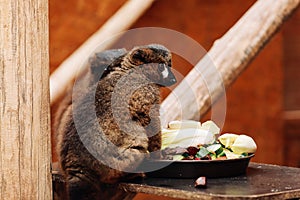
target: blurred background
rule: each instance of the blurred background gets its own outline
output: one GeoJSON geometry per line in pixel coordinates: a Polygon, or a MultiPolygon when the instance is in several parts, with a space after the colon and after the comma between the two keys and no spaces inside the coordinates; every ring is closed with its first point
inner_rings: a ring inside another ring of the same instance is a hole
{"type": "MultiPolygon", "coordinates": [[[[226,92],[227,100],[227,110],[225,123],[222,132],[246,133],[254,138],[258,146],[258,151],[252,161],[258,162],[300,167],[300,42],[300,9],[298,9],[292,17],[288,19],[279,31],[256,58],[250,64],[248,68],[226,92]]],[[[203,1],[199,0],[156,0],[148,10],[130,28],[147,27],[161,27],[178,31],[194,39],[208,51],[211,47],[213,42],[227,32],[256,0],[232,0],[228,1],[220,0],[203,1]]],[[[63,1],[55,0],[50,0],[50,66],[52,72],[75,50],[90,36],[97,30],[124,4],[125,0],[67,0],[63,1]]],[[[184,75],[193,67],[179,56],[174,56],[174,68],[184,75]]],[[[141,196],[137,199],[149,198],[146,196],[141,196]]],[[[209,113],[203,119],[209,119],[209,113]]]]}

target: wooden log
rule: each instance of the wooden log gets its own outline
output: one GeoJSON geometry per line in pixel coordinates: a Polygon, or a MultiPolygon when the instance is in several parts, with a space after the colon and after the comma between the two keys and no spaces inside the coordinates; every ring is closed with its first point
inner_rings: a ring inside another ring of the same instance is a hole
{"type": "Polygon", "coordinates": [[[0,174],[0,199],[52,199],[51,162],[50,129],[50,115],[49,80],[49,63],[48,42],[49,38],[48,29],[48,0],[33,0],[29,1],[17,0],[1,0],[0,5],[0,87],[0,174]]]}
{"type": "Polygon", "coordinates": [[[239,20],[223,37],[217,40],[204,58],[195,66],[185,78],[183,83],[179,84],[167,98],[162,102],[162,125],[165,127],[169,121],[176,119],[192,119],[197,120],[209,110],[211,106],[211,102],[215,102],[224,90],[222,90],[223,87],[228,88],[246,68],[251,61],[258,54],[280,27],[284,21],[299,5],[300,0],[260,0],[255,3],[239,20]],[[195,98],[186,97],[187,91],[191,91],[195,94],[195,98]],[[204,82],[199,75],[199,70],[204,77],[204,82]],[[222,81],[220,81],[218,74],[219,73],[222,81]],[[210,93],[206,92],[209,87],[210,93]]]}
{"type": "Polygon", "coordinates": [[[53,72],[50,78],[50,90],[51,104],[58,100],[64,93],[65,89],[72,81],[79,72],[80,67],[96,48],[98,51],[103,50],[111,45],[115,40],[113,40],[103,43],[106,40],[111,39],[111,37],[126,30],[148,9],[155,0],[129,0],[96,32],[70,56],[53,72]],[[99,47],[100,43],[102,45],[99,47]]]}

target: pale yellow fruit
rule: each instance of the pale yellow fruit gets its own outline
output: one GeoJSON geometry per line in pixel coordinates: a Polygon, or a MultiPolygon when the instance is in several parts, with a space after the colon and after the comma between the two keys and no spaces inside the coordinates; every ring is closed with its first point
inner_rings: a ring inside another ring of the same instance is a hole
{"type": "Polygon", "coordinates": [[[213,134],[218,135],[220,133],[220,129],[213,121],[209,120],[209,121],[204,122],[201,126],[202,129],[209,130],[209,132],[211,132],[213,134]]]}
{"type": "Polygon", "coordinates": [[[223,150],[225,154],[227,159],[234,159],[239,158],[242,156],[239,154],[237,154],[226,149],[223,149],[223,150]]]}
{"type": "Polygon", "coordinates": [[[244,135],[239,135],[235,140],[233,144],[231,145],[231,149],[234,153],[238,154],[247,153],[254,153],[256,151],[257,147],[256,143],[255,142],[250,136],[244,135]]]}
{"type": "Polygon", "coordinates": [[[231,148],[231,147],[237,138],[238,136],[237,134],[227,133],[224,134],[219,137],[218,138],[218,139],[222,145],[223,144],[226,148],[231,148]]]}
{"type": "Polygon", "coordinates": [[[172,132],[169,128],[168,131],[163,130],[162,133],[162,149],[168,147],[172,148],[177,147],[181,147],[186,148],[190,146],[196,146],[200,144],[210,144],[214,142],[215,140],[215,136],[207,130],[201,129],[190,128],[186,128],[186,129],[173,130],[172,132]]]}
{"type": "Polygon", "coordinates": [[[187,120],[177,121],[178,120],[169,122],[168,127],[169,125],[169,129],[179,129],[194,128],[199,128],[201,127],[201,123],[197,121],[191,120],[187,120]]]}
{"type": "Polygon", "coordinates": [[[181,155],[174,155],[173,157],[173,161],[178,161],[183,159],[185,157],[181,155]]]}

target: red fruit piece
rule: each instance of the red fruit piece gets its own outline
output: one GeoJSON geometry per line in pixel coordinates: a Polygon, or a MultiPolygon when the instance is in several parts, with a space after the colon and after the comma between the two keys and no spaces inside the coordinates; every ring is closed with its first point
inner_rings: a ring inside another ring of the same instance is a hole
{"type": "Polygon", "coordinates": [[[185,157],[181,160],[194,160],[194,156],[190,156],[192,155],[185,157]]]}
{"type": "Polygon", "coordinates": [[[197,147],[195,147],[191,146],[187,148],[187,150],[189,154],[190,155],[195,156],[199,150],[197,147]]]}

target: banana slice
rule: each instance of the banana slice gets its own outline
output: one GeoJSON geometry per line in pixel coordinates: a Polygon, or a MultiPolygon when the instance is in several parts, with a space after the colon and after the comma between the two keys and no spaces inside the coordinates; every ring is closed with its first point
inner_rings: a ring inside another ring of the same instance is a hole
{"type": "Polygon", "coordinates": [[[204,122],[201,126],[202,129],[208,130],[213,134],[217,135],[220,134],[220,128],[212,121],[211,120],[204,122]]]}
{"type": "Polygon", "coordinates": [[[224,133],[226,134],[222,134],[219,138],[218,136],[218,139],[222,145],[223,144],[226,148],[231,148],[231,147],[237,138],[239,136],[236,134],[228,133],[224,133]]]}
{"type": "Polygon", "coordinates": [[[254,140],[250,137],[246,135],[239,135],[235,140],[231,147],[232,151],[237,154],[248,153],[254,153],[256,151],[257,147],[257,146],[254,140]]]}
{"type": "Polygon", "coordinates": [[[201,128],[201,123],[197,121],[191,120],[176,121],[178,120],[169,122],[168,127],[169,125],[169,129],[179,129],[194,128],[201,128]]]}

